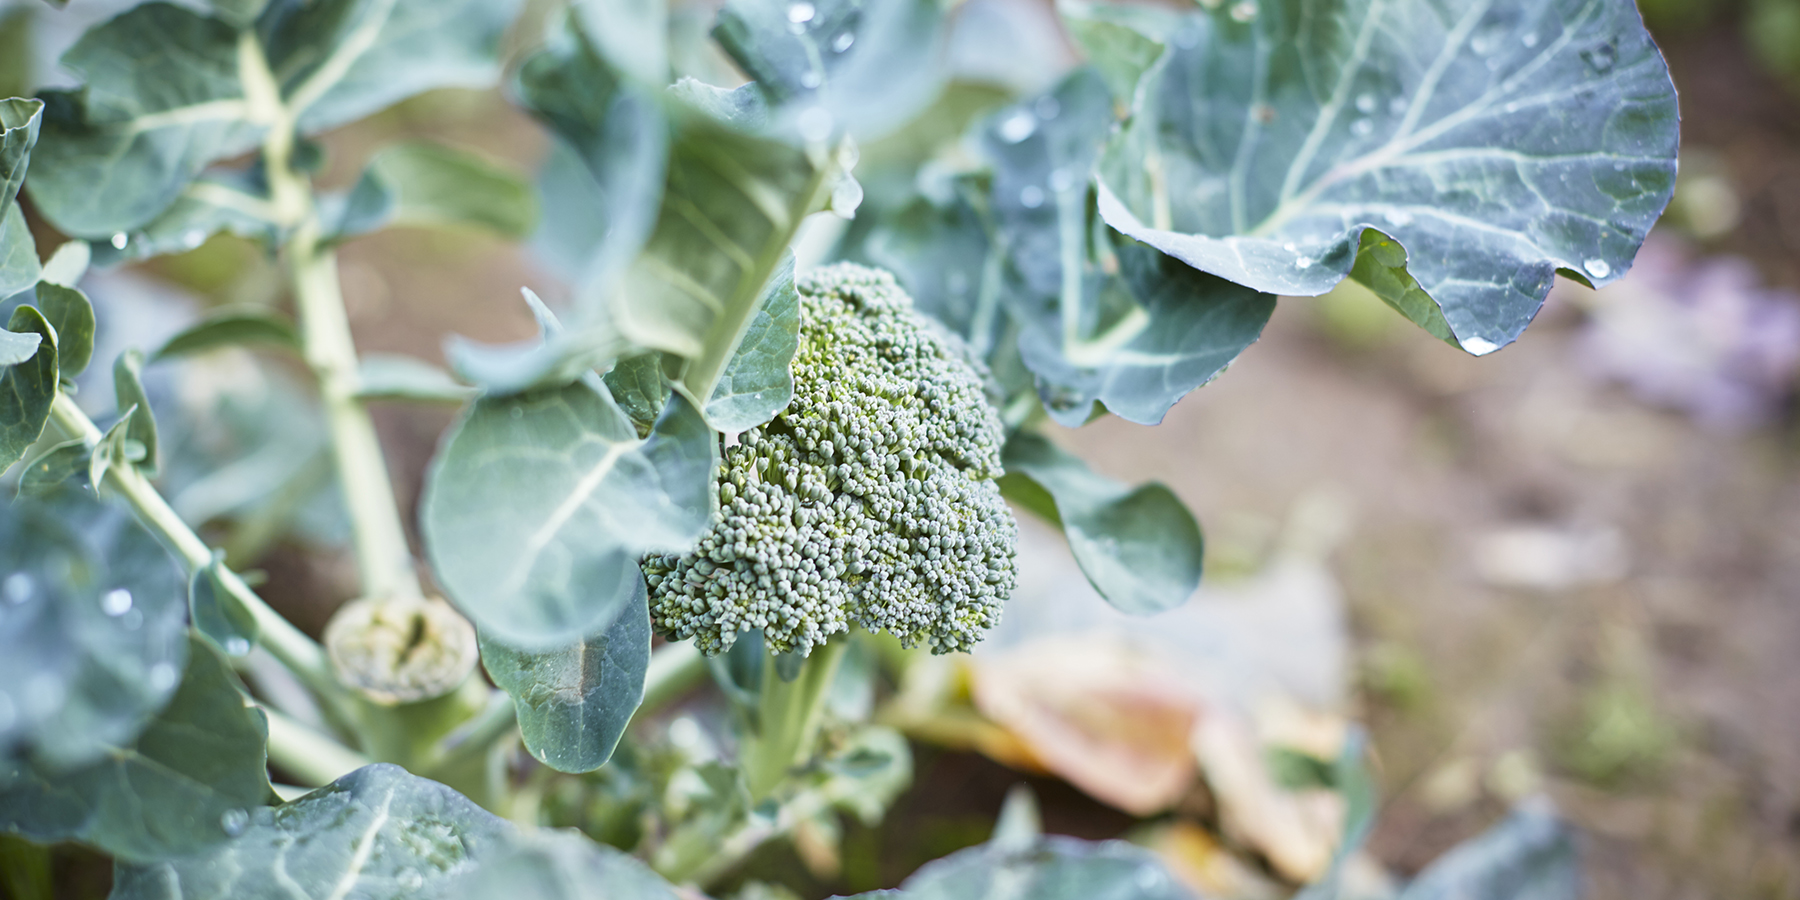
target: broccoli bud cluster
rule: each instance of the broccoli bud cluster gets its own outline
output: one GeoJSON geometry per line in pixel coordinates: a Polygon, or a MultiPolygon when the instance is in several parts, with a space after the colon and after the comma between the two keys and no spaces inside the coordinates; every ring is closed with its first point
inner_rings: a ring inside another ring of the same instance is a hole
{"type": "Polygon", "coordinates": [[[643,560],[654,627],[669,639],[691,639],[707,654],[723,652],[746,630],[760,628],[770,652],[807,651],[852,624],[893,633],[908,646],[927,641],[934,652],[967,651],[997,619],[1015,584],[1016,523],[998,491],[1004,428],[984,393],[985,371],[959,340],[920,316],[889,273],[842,263],[800,277],[801,331],[793,366],[794,399],[779,415],[725,449],[717,480],[720,516],[695,549],[685,555],[653,555],[643,560]]]}

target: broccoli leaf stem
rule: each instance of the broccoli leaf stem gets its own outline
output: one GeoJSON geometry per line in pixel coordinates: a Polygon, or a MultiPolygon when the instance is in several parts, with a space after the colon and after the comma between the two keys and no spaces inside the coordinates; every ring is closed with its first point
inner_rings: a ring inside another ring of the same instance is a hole
{"type": "Polygon", "coordinates": [[[839,635],[814,649],[804,662],[798,675],[791,681],[782,680],[773,659],[765,660],[757,712],[756,733],[748,738],[743,747],[740,762],[753,803],[759,803],[781,785],[793,769],[806,763],[812,755],[822,723],[824,699],[849,642],[847,636],[839,635]]]}

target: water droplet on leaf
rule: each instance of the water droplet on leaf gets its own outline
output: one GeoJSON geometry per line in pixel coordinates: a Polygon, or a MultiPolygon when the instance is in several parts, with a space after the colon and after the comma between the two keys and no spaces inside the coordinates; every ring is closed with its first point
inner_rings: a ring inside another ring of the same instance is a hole
{"type": "Polygon", "coordinates": [[[121,587],[108,592],[102,597],[101,604],[102,611],[109,616],[116,617],[121,616],[132,609],[133,599],[129,591],[121,587]]]}
{"type": "Polygon", "coordinates": [[[810,89],[818,88],[822,84],[823,78],[822,74],[816,70],[810,70],[802,74],[800,81],[803,87],[810,89]]]}
{"type": "Polygon", "coordinates": [[[1617,61],[1617,49],[1610,43],[1604,43],[1583,51],[1581,55],[1585,62],[1597,73],[1604,73],[1610,70],[1617,61]]]}
{"type": "Polygon", "coordinates": [[[1016,144],[1028,138],[1035,132],[1037,125],[1035,117],[1027,111],[1019,110],[1010,115],[1001,122],[998,128],[998,133],[1002,140],[1008,143],[1016,144]]]}
{"type": "Polygon", "coordinates": [[[1314,260],[1309,256],[1302,255],[1295,259],[1295,266],[1301,269],[1305,269],[1309,268],[1314,264],[1314,260]]]}
{"type": "Polygon", "coordinates": [[[1606,278],[1611,272],[1610,266],[1604,259],[1595,258],[1584,261],[1583,267],[1589,275],[1595,278],[1606,278]]]}
{"type": "Polygon", "coordinates": [[[1413,220],[1413,214],[1403,209],[1390,209],[1385,211],[1383,217],[1389,224],[1397,226],[1404,226],[1410,224],[1413,220]]]}
{"type": "Polygon", "coordinates": [[[787,17],[790,23],[801,24],[811,21],[815,16],[816,10],[813,4],[808,2],[799,2],[791,5],[787,12],[787,17]]]}
{"type": "Polygon", "coordinates": [[[245,810],[233,808],[226,811],[221,815],[220,823],[221,827],[228,836],[233,837],[240,836],[249,826],[249,815],[245,810]]]}
{"type": "Polygon", "coordinates": [[[1539,43],[1540,37],[1534,32],[1526,32],[1521,38],[1522,44],[1528,48],[1533,48],[1539,43]]]}
{"type": "Polygon", "coordinates": [[[224,649],[229,656],[236,657],[241,657],[247,654],[251,647],[249,641],[242,637],[230,637],[224,643],[224,649]]]}
{"type": "Polygon", "coordinates": [[[109,242],[113,248],[117,250],[124,250],[129,240],[128,236],[124,232],[114,233],[109,242]]]}
{"type": "Polygon", "coordinates": [[[1499,349],[1499,345],[1480,337],[1460,338],[1460,345],[1468,352],[1476,356],[1483,356],[1491,353],[1499,349]]]}
{"type": "Polygon", "coordinates": [[[1365,114],[1372,114],[1375,110],[1377,106],[1377,100],[1373,94],[1366,93],[1361,95],[1356,99],[1355,103],[1357,110],[1365,114]]]}
{"type": "Polygon", "coordinates": [[[1367,118],[1362,118],[1354,121],[1351,125],[1351,130],[1354,135],[1358,137],[1366,137],[1370,135],[1374,128],[1373,121],[1367,118]]]}
{"type": "Polygon", "coordinates": [[[1041,206],[1045,200],[1045,194],[1042,188],[1032,185],[1024,188],[1020,191],[1019,200],[1022,205],[1029,209],[1035,209],[1041,206]]]}
{"type": "Polygon", "coordinates": [[[179,679],[179,675],[174,665],[164,662],[152,667],[149,678],[152,688],[157,691],[167,690],[175,686],[179,679]]]}
{"type": "Polygon", "coordinates": [[[15,605],[23,603],[30,599],[34,591],[35,586],[31,576],[24,572],[15,572],[8,576],[0,586],[0,593],[3,593],[8,602],[15,605]]]}
{"type": "Polygon", "coordinates": [[[855,34],[847,31],[837,36],[832,42],[831,46],[833,51],[838,53],[842,53],[846,51],[852,46],[855,41],[855,34]]]}

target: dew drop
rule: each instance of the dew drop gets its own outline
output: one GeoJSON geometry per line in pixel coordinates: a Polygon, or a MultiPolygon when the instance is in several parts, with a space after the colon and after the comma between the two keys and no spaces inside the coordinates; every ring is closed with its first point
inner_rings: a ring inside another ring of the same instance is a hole
{"type": "Polygon", "coordinates": [[[1293,242],[1288,242],[1283,245],[1283,249],[1288,252],[1297,252],[1298,248],[1297,244],[1293,242]]]}
{"type": "Polygon", "coordinates": [[[1604,73],[1610,70],[1617,61],[1617,49],[1610,43],[1603,43],[1583,51],[1581,55],[1586,63],[1597,73],[1604,73]]]}
{"type": "Polygon", "coordinates": [[[129,238],[124,232],[114,233],[109,242],[115,250],[123,250],[127,245],[129,238]]]}
{"type": "Polygon", "coordinates": [[[787,12],[787,17],[790,23],[801,24],[809,22],[815,17],[816,9],[812,3],[806,2],[799,2],[791,5],[787,12]]]}
{"type": "Polygon", "coordinates": [[[802,138],[808,142],[820,143],[829,139],[835,127],[835,122],[831,114],[822,107],[816,105],[808,108],[800,113],[796,120],[796,126],[802,138]]]}
{"type": "Polygon", "coordinates": [[[1295,264],[1297,268],[1304,269],[1310,268],[1314,264],[1314,260],[1309,256],[1302,255],[1295,259],[1295,264]]]}
{"type": "Polygon", "coordinates": [[[1597,258],[1593,258],[1584,261],[1583,267],[1589,275],[1595,278],[1605,278],[1612,272],[1609,264],[1605,260],[1597,258]]]}
{"type": "Polygon", "coordinates": [[[1498,43],[1497,37],[1492,31],[1474,36],[1471,40],[1469,46],[1476,53],[1483,56],[1487,56],[1495,50],[1498,43]]]}
{"type": "Polygon", "coordinates": [[[1041,207],[1045,200],[1045,193],[1043,189],[1034,185],[1030,185],[1021,190],[1019,196],[1019,203],[1029,209],[1035,209],[1041,207]]]}
{"type": "Polygon", "coordinates": [[[1370,135],[1374,128],[1373,121],[1365,117],[1354,121],[1351,125],[1351,132],[1358,137],[1366,137],[1370,135]]]}
{"type": "Polygon", "coordinates": [[[1499,345],[1479,337],[1460,338],[1461,347],[1474,356],[1484,356],[1499,349],[1499,345]]]}
{"type": "Polygon", "coordinates": [[[183,233],[181,240],[182,245],[186,248],[191,250],[199,247],[205,242],[206,234],[202,229],[190,229],[183,233]]]}
{"type": "Polygon", "coordinates": [[[1052,191],[1060,193],[1074,186],[1075,176],[1066,168],[1057,168],[1050,173],[1048,183],[1052,191]]]}
{"type": "Polygon", "coordinates": [[[1522,44],[1528,48],[1533,48],[1539,43],[1540,39],[1536,32],[1526,32],[1521,38],[1522,44]]]}
{"type": "Polygon", "coordinates": [[[245,810],[233,808],[227,810],[221,815],[220,822],[221,827],[226,834],[231,837],[237,837],[247,830],[249,823],[249,815],[245,810]]]}
{"type": "Polygon", "coordinates": [[[130,611],[133,605],[133,598],[129,591],[123,588],[118,588],[108,592],[102,597],[101,604],[102,611],[107,615],[113,617],[121,616],[130,611]]]}
{"type": "Polygon", "coordinates": [[[831,45],[832,50],[838,53],[842,53],[848,50],[855,42],[855,34],[847,31],[835,37],[831,45]]]}
{"type": "Polygon", "coordinates": [[[1060,112],[1060,103],[1054,96],[1046,95],[1038,99],[1033,105],[1033,110],[1040,119],[1048,121],[1056,118],[1060,112]]]}
{"type": "Polygon", "coordinates": [[[522,406],[514,405],[509,411],[510,417],[516,420],[523,418],[524,412],[522,406]]]}
{"type": "Polygon", "coordinates": [[[251,646],[248,640],[242,637],[230,637],[224,643],[224,649],[229,656],[236,657],[241,657],[247,654],[250,650],[251,646]]]}
{"type": "Polygon", "coordinates": [[[821,74],[816,70],[809,70],[801,76],[801,83],[803,87],[810,89],[816,89],[822,84],[823,78],[821,74]]]}
{"type": "Polygon", "coordinates": [[[153,666],[149,674],[149,680],[153,689],[160,692],[174,687],[178,680],[179,676],[175,666],[167,662],[161,662],[153,666]]]}
{"type": "Polygon", "coordinates": [[[1357,110],[1366,115],[1374,113],[1377,107],[1377,100],[1373,94],[1365,93],[1356,98],[1355,105],[1357,110]]]}
{"type": "Polygon", "coordinates": [[[1394,97],[1389,102],[1389,112],[1394,115],[1400,115],[1406,112],[1407,108],[1407,100],[1402,97],[1394,97]]]}
{"type": "Polygon", "coordinates": [[[1036,131],[1037,121],[1031,113],[1024,110],[1019,110],[1010,115],[1001,122],[998,128],[998,133],[1002,140],[1011,144],[1016,144],[1028,138],[1036,131]]]}
{"type": "Polygon", "coordinates": [[[22,604],[31,598],[35,588],[34,583],[30,575],[24,572],[14,572],[5,579],[0,585],[0,591],[9,603],[15,605],[22,604]]]}
{"type": "Polygon", "coordinates": [[[1233,4],[1229,11],[1230,18],[1240,23],[1247,23],[1255,19],[1259,11],[1258,4],[1252,0],[1240,0],[1240,2],[1233,4]]]}
{"type": "Polygon", "coordinates": [[[1401,209],[1390,209],[1385,211],[1383,217],[1385,221],[1394,226],[1405,226],[1411,224],[1414,219],[1413,214],[1408,211],[1401,209]]]}

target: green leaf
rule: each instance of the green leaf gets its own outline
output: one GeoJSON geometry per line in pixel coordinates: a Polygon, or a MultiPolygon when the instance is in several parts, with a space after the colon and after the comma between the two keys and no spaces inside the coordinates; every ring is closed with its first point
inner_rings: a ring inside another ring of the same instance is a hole
{"type": "Polygon", "coordinates": [[[0,207],[0,298],[6,298],[30,286],[41,277],[41,266],[36,252],[35,241],[19,206],[15,201],[0,207]]]}
{"type": "Polygon", "coordinates": [[[823,207],[836,166],[832,161],[816,167],[803,151],[753,136],[690,111],[685,113],[672,148],[667,182],[657,223],[644,251],[631,266],[610,310],[621,332],[641,346],[673,353],[690,361],[681,380],[693,398],[711,398],[765,296],[765,287],[788,254],[788,246],[804,215],[823,207]]]}
{"type": "Polygon", "coordinates": [[[1186,601],[1198,587],[1203,563],[1203,541],[1199,526],[1185,506],[1165,485],[1153,482],[1131,488],[1094,473],[1084,463],[1033,432],[1021,431],[1010,437],[1003,451],[1003,492],[1062,526],[1075,558],[1092,584],[1112,606],[1130,614],[1145,615],[1170,609],[1186,601]],[[1020,491],[1019,478],[1028,479],[1054,502],[1053,511],[1044,509],[1043,494],[1020,491]]]}
{"type": "Polygon", "coordinates": [[[42,335],[34,332],[16,333],[9,331],[0,331],[0,365],[11,366],[30,360],[36,353],[43,339],[42,335]]]}
{"type": "Polygon", "coordinates": [[[239,75],[239,36],[231,25],[167,3],[146,3],[92,28],[62,58],[62,65],[87,82],[78,92],[46,91],[42,140],[47,152],[38,154],[28,189],[39,210],[64,233],[104,240],[147,225],[172,203],[210,161],[251,150],[261,139],[265,127],[253,122],[239,75]]]}
{"type": "Polygon", "coordinates": [[[0,206],[11,204],[23,184],[31,152],[39,136],[44,105],[40,100],[11,98],[0,101],[0,206]]]}
{"type": "Polygon", "coordinates": [[[258,30],[274,32],[267,42],[269,62],[282,87],[282,95],[299,114],[299,128],[309,135],[360,119],[424,91],[441,88],[486,88],[498,81],[500,41],[520,9],[517,0],[322,0],[306,3],[283,0],[264,12],[258,30]]]}
{"type": "Polygon", "coordinates": [[[594,841],[571,829],[538,831],[511,841],[506,847],[462,878],[448,896],[462,900],[487,900],[501,896],[510,900],[677,900],[678,896],[673,887],[640,861],[624,853],[594,841]]]}
{"type": "Polygon", "coordinates": [[[171,338],[149,358],[154,362],[194,355],[227,346],[244,345],[268,345],[298,352],[302,343],[299,334],[289,319],[274,311],[258,307],[222,308],[171,338]]]}
{"type": "Polygon", "coordinates": [[[544,764],[561,772],[580,773],[596,770],[609,760],[641,700],[649,660],[651,635],[646,590],[639,574],[619,616],[600,633],[563,646],[545,650],[521,649],[484,634],[481,640],[481,659],[494,682],[513,697],[525,747],[544,764]]]}
{"type": "Polygon", "coordinates": [[[1582,894],[1582,874],[1573,833],[1544,802],[1526,801],[1500,823],[1475,838],[1454,847],[1423,870],[1399,895],[1399,900],[1577,900],[1582,894]]]}
{"type": "Polygon", "coordinates": [[[173,697],[135,740],[109,749],[101,760],[78,768],[60,768],[51,763],[0,763],[0,829],[16,830],[35,841],[80,840],[125,861],[148,862],[188,854],[226,841],[248,812],[275,798],[266,775],[267,722],[262,712],[248,705],[223,658],[198,638],[190,638],[186,670],[173,697]]]}
{"type": "Polygon", "coordinates": [[[383,149],[372,158],[349,196],[334,233],[341,238],[392,226],[472,226],[515,240],[528,236],[537,221],[537,205],[532,189],[520,174],[471,152],[431,142],[400,143],[383,149]]]}
{"type": "Polygon", "coordinates": [[[100,491],[104,483],[104,477],[113,466],[128,466],[144,455],[141,444],[135,448],[138,452],[134,454],[128,442],[132,419],[138,408],[134,403],[122,411],[120,417],[103,435],[88,456],[88,481],[95,491],[100,491]]]}
{"type": "Polygon", "coordinates": [[[89,459],[90,449],[85,440],[77,439],[54,445],[27,463],[20,474],[18,490],[21,495],[44,496],[54,492],[66,481],[86,471],[89,459]]]}
{"type": "Polygon", "coordinates": [[[186,252],[200,247],[210,236],[221,231],[273,244],[277,229],[274,223],[275,214],[264,189],[254,183],[250,174],[225,171],[205,174],[183,187],[170,205],[149,222],[128,233],[120,232],[107,240],[94,242],[95,264],[105,266],[166,254],[186,252]]]}
{"type": "Polygon", "coordinates": [[[593,379],[555,390],[477,401],[452,429],[428,473],[421,519],[433,567],[450,596],[485,634],[516,646],[542,648],[564,645],[605,629],[635,594],[636,560],[651,549],[687,549],[705,528],[712,512],[711,477],[717,456],[717,439],[688,401],[672,398],[649,438],[640,441],[631,423],[593,379]]]}
{"type": "MultiPolygon", "coordinates": [[[[1190,17],[1171,39],[1173,48],[1147,80],[1141,103],[1102,161],[1099,209],[1109,224],[1200,269],[1262,291],[1322,295],[1356,267],[1369,229],[1391,239],[1406,256],[1406,273],[1434,303],[1460,346],[1478,356],[1513,341],[1536,313],[1558,270],[1597,286],[1621,277],[1673,192],[1678,132],[1676,97],[1666,68],[1630,0],[1338,0],[1324,6],[1226,4],[1190,17]]],[[[1380,282],[1369,285],[1406,310],[1408,286],[1380,282]]]]}
{"type": "Polygon", "coordinates": [[[572,5],[575,21],[610,67],[638,82],[659,89],[668,83],[670,72],[669,49],[669,12],[665,0],[577,0],[572,5]]]}
{"type": "Polygon", "coordinates": [[[84,293],[79,289],[41,280],[36,287],[34,304],[53,328],[56,335],[59,378],[72,379],[86,369],[92,356],[96,323],[93,306],[84,293]]]}
{"type": "Polygon", "coordinates": [[[143,388],[141,379],[142,353],[135,349],[127,349],[116,359],[113,369],[113,380],[118,406],[124,419],[130,423],[124,437],[144,447],[142,458],[132,460],[146,475],[155,475],[159,470],[160,464],[156,423],[149,399],[143,388]]]}
{"type": "Polygon", "coordinates": [[[935,0],[828,0],[800,5],[783,0],[729,0],[722,10],[713,34],[723,48],[756,83],[770,101],[778,128],[796,130],[803,139],[819,143],[844,132],[865,140],[878,137],[911,120],[933,102],[947,78],[943,6],[935,0]]]}
{"type": "Polygon", "coordinates": [[[640,437],[647,436],[667,404],[671,389],[665,376],[663,354],[652,352],[622,359],[603,376],[603,382],[620,408],[632,421],[640,437]]]}
{"type": "Polygon", "coordinates": [[[1062,836],[1047,836],[1017,848],[990,844],[964,850],[921,867],[895,891],[864,894],[848,900],[986,900],[999,897],[1028,897],[1032,900],[1190,900],[1194,896],[1168,871],[1153,852],[1120,841],[1090,842],[1062,836]]]}
{"type": "Polygon", "coordinates": [[[444,370],[413,357],[395,354],[367,354],[360,359],[358,370],[359,389],[356,396],[364,400],[391,400],[461,404],[474,398],[479,391],[456,381],[444,370]]]}
{"type": "Polygon", "coordinates": [[[1163,263],[1161,254],[1131,242],[1116,240],[1091,218],[1088,182],[1101,142],[1112,120],[1112,99],[1102,78],[1091,69],[1079,69],[1044,97],[997,113],[985,128],[984,146],[995,167],[991,204],[1008,253],[1005,294],[1022,331],[1019,347],[1026,366],[1038,376],[1040,393],[1050,414],[1067,427],[1083,425],[1097,400],[1125,419],[1143,424],[1157,424],[1176,401],[1212,378],[1256,338],[1274,309],[1274,298],[1175,263],[1163,263]]]}
{"type": "Polygon", "coordinates": [[[1180,25],[1181,17],[1172,10],[1153,6],[1079,2],[1075,0],[1060,0],[1058,9],[1066,30],[1104,81],[1112,97],[1127,107],[1134,106],[1142,76],[1153,68],[1164,52],[1169,35],[1180,25]]]}
{"type": "Polygon", "coordinates": [[[378,764],[356,770],[328,786],[277,807],[256,808],[235,822],[235,839],[198,854],[148,865],[120,865],[115,871],[114,900],[170,900],[231,897],[246,900],[331,896],[363,898],[436,897],[516,839],[513,827],[446,786],[411,775],[396,765],[378,764]]]}
{"type": "Polygon", "coordinates": [[[26,495],[0,507],[0,591],[6,600],[0,629],[0,705],[10,713],[0,725],[0,760],[35,758],[45,765],[80,766],[98,759],[113,745],[128,744],[173,693],[186,657],[184,576],[170,554],[120,505],[101,502],[77,484],[26,495]]]}
{"type": "Polygon", "coordinates": [[[741,432],[769,421],[790,403],[795,389],[790,366],[799,344],[800,317],[798,296],[794,283],[794,257],[790,251],[769,281],[736,351],[728,363],[706,405],[706,418],[718,431],[741,432]]]}
{"type": "Polygon", "coordinates": [[[13,335],[34,334],[40,339],[36,351],[29,359],[6,367],[0,374],[0,473],[17,462],[42,433],[59,388],[55,331],[39,310],[29,306],[20,306],[13,311],[5,330],[13,335]]]}
{"type": "Polygon", "coordinates": [[[216,553],[210,564],[193,572],[188,585],[188,606],[194,629],[202,636],[210,640],[230,657],[241,657],[247,654],[255,643],[259,630],[254,614],[230,591],[222,584],[223,554],[216,553]]]}

